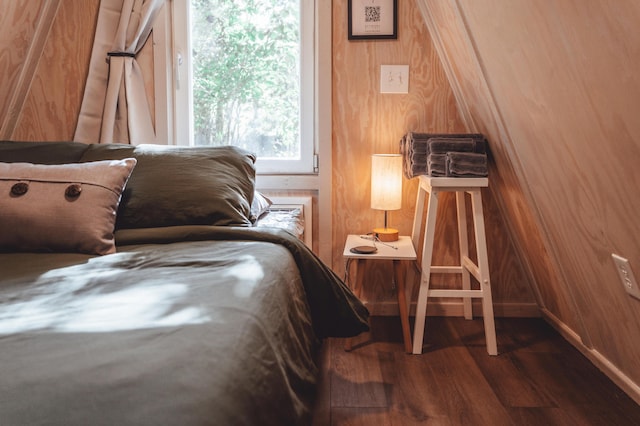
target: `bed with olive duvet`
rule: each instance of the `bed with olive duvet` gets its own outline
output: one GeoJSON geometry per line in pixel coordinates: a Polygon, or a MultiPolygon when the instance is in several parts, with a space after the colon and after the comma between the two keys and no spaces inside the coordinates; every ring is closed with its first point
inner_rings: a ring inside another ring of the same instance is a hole
{"type": "Polygon", "coordinates": [[[368,312],[338,277],[295,236],[278,228],[256,227],[254,155],[234,147],[185,148],[148,145],[96,145],[67,142],[0,142],[0,420],[0,424],[129,425],[153,424],[192,425],[278,425],[309,424],[313,406],[317,374],[316,354],[324,338],[354,336],[368,329],[368,312]]]}

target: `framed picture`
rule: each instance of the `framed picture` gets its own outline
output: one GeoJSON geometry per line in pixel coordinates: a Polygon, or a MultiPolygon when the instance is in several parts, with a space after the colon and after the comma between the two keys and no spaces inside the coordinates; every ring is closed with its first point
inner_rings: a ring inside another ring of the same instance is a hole
{"type": "Polygon", "coordinates": [[[398,0],[348,0],[348,40],[397,39],[397,4],[398,0]]]}

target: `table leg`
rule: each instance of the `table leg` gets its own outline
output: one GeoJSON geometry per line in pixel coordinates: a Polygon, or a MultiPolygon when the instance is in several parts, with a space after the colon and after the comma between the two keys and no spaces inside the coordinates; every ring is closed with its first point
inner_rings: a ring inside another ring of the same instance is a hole
{"type": "Polygon", "coordinates": [[[394,276],[396,281],[399,310],[402,327],[405,352],[410,353],[412,352],[411,339],[407,302],[405,291],[405,286],[406,272],[405,265],[398,260],[393,260],[393,266],[394,276]]]}

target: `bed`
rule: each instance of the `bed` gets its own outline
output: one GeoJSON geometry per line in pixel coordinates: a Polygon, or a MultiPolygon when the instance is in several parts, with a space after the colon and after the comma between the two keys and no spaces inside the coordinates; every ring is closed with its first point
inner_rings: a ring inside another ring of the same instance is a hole
{"type": "Polygon", "coordinates": [[[317,378],[316,356],[324,337],[351,337],[368,329],[368,312],[338,277],[293,234],[277,227],[256,225],[261,213],[255,202],[253,155],[235,148],[185,148],[144,145],[88,145],[69,142],[0,142],[0,399],[0,424],[68,424],[292,425],[310,423],[317,378]]]}

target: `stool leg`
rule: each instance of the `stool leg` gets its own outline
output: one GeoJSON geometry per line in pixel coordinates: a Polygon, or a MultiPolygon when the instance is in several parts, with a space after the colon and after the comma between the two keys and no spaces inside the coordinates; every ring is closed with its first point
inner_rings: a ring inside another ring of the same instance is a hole
{"type": "Polygon", "coordinates": [[[426,196],[426,191],[422,187],[418,187],[418,192],[414,217],[412,232],[412,240],[413,244],[416,249],[418,248],[419,244],[420,235],[422,230],[422,219],[424,212],[424,207],[426,196]]]}
{"type": "MultiPolygon", "coordinates": [[[[460,266],[464,265],[464,259],[469,256],[468,247],[467,223],[466,218],[466,200],[465,202],[466,193],[462,191],[457,191],[456,194],[457,216],[460,257],[460,266]]],[[[465,319],[470,320],[473,318],[471,298],[467,297],[463,299],[463,310],[465,319]]],[[[471,290],[470,274],[467,268],[462,267],[462,290],[471,290]]]]}
{"type": "Polygon", "coordinates": [[[423,342],[426,316],[427,303],[430,280],[430,273],[432,261],[433,248],[436,216],[438,204],[438,195],[437,191],[432,190],[429,195],[426,222],[426,226],[421,265],[422,270],[420,282],[415,320],[413,343],[413,354],[421,354],[423,342]]]}
{"type": "Polygon", "coordinates": [[[490,279],[486,240],[481,191],[479,190],[471,192],[472,200],[472,206],[476,239],[476,248],[478,259],[478,263],[480,278],[480,284],[483,295],[482,300],[484,324],[487,349],[489,355],[497,355],[497,346],[494,319],[490,279]]]}
{"type": "Polygon", "coordinates": [[[408,315],[407,302],[405,291],[405,279],[406,275],[405,270],[405,266],[398,260],[393,260],[393,270],[396,282],[398,303],[403,335],[404,346],[407,353],[411,353],[412,349],[411,344],[411,339],[408,315]]]}

